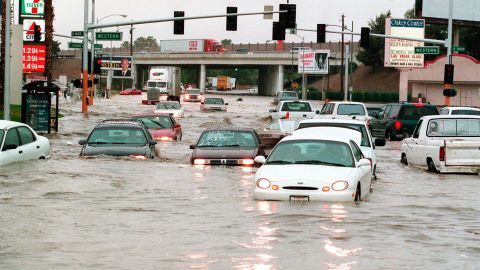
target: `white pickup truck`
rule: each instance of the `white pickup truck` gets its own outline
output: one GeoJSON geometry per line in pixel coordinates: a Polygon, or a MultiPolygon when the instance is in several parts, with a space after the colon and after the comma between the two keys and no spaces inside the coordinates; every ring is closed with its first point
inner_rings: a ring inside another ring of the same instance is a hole
{"type": "Polygon", "coordinates": [[[480,173],[480,116],[466,115],[436,115],[422,117],[419,121],[413,133],[412,137],[404,139],[401,146],[401,163],[408,164],[427,169],[432,172],[443,173],[480,173]]]}
{"type": "Polygon", "coordinates": [[[313,118],[316,114],[311,103],[307,101],[280,101],[275,109],[270,110],[272,121],[273,122],[277,121],[281,119],[290,119],[309,118],[313,118]]]}

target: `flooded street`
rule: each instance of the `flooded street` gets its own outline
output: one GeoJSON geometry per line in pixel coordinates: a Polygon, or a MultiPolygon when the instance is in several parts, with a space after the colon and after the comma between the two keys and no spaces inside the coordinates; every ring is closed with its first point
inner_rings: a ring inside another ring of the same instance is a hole
{"type": "MultiPolygon", "coordinates": [[[[194,167],[189,164],[190,144],[194,144],[204,129],[216,126],[252,127],[261,130],[268,124],[267,115],[273,98],[246,96],[225,96],[229,112],[200,112],[198,103],[184,104],[185,117],[179,121],[183,130],[183,141],[158,144],[161,158],[150,161],[136,161],[119,158],[79,158],[79,140],[85,138],[99,121],[110,118],[125,118],[144,111],[152,111],[155,106],[141,105],[141,96],[116,96],[107,100],[97,100],[87,118],[82,115],[80,102],[67,102],[61,106],[60,133],[49,136],[53,154],[50,160],[15,163],[0,168],[0,269],[288,269],[480,269],[480,181],[479,175],[437,175],[400,164],[400,142],[394,142],[378,148],[378,180],[373,183],[373,193],[361,203],[300,203],[255,201],[253,197],[255,168],[227,167],[194,167]]],[[[321,109],[318,101],[314,107],[321,109]]]]}

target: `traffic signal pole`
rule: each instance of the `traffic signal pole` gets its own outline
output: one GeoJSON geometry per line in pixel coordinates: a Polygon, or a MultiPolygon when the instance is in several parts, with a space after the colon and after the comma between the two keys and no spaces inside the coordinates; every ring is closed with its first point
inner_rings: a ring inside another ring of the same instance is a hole
{"type": "Polygon", "coordinates": [[[82,91],[82,113],[87,113],[88,111],[87,103],[88,87],[88,5],[89,7],[88,2],[91,0],[84,0],[84,29],[83,44],[84,44],[83,48],[83,52],[82,75],[82,80],[83,84],[82,91]]]}
{"type": "Polygon", "coordinates": [[[7,0],[9,1],[5,1],[5,45],[4,74],[4,120],[10,120],[10,73],[11,53],[10,49],[11,37],[10,32],[11,34],[11,1],[7,0]]]}
{"type": "MultiPolygon", "coordinates": [[[[453,30],[453,0],[449,0],[449,9],[448,30],[448,44],[446,44],[447,48],[447,56],[448,64],[452,64],[452,58],[453,30]]],[[[450,96],[445,96],[444,98],[444,102],[446,106],[450,106],[450,96]]],[[[453,89],[452,85],[450,85],[444,84],[444,89],[453,89]]]]}
{"type": "MultiPolygon", "coordinates": [[[[94,44],[95,42],[95,30],[92,30],[91,33],[91,64],[90,69],[91,71],[90,78],[92,82],[92,85],[90,89],[89,94],[88,105],[94,105],[94,94],[95,90],[94,76],[95,76],[94,72],[94,68],[95,62],[94,64],[95,52],[94,44]]],[[[95,0],[92,0],[92,10],[91,23],[94,24],[95,22],[95,0]]]]}

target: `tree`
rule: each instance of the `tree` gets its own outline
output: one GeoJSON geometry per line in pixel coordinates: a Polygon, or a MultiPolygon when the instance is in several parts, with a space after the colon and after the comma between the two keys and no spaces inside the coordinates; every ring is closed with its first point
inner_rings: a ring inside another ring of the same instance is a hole
{"type": "Polygon", "coordinates": [[[150,36],[146,37],[148,38],[142,37],[140,37],[136,39],[134,43],[134,47],[137,49],[143,49],[147,48],[152,49],[157,49],[159,46],[157,41],[154,37],[150,36]]]}
{"type": "MultiPolygon", "coordinates": [[[[375,65],[383,65],[384,57],[385,40],[383,38],[371,37],[369,43],[369,47],[362,51],[357,54],[357,59],[365,65],[372,67],[372,72],[375,72],[375,65]]],[[[386,11],[388,12],[382,13],[375,18],[375,20],[370,20],[368,23],[372,33],[383,34],[385,33],[385,19],[391,16],[391,11],[386,11]]]]}
{"type": "Polygon", "coordinates": [[[53,40],[52,49],[52,57],[54,58],[58,58],[58,55],[61,50],[60,47],[61,43],[59,41],[55,40],[53,40]]]}
{"type": "Polygon", "coordinates": [[[123,41],[122,45],[121,43],[121,48],[126,48],[126,49],[130,48],[130,42],[128,41],[123,41]]]}
{"type": "Polygon", "coordinates": [[[54,30],[53,23],[55,16],[53,4],[53,0],[45,0],[45,10],[44,14],[45,24],[45,30],[46,34],[45,35],[46,57],[45,69],[44,74],[48,79],[49,81],[52,80],[52,76],[51,71],[52,73],[53,59],[53,52],[54,54],[53,48],[54,44],[53,35],[54,30]]]}
{"type": "Polygon", "coordinates": [[[231,45],[232,44],[232,40],[230,39],[223,39],[222,41],[221,39],[221,44],[225,46],[226,45],[231,45]]]}

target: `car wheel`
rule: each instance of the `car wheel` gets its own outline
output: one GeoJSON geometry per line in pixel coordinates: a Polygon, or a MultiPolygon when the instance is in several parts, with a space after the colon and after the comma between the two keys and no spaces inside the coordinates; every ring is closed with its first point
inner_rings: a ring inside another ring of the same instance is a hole
{"type": "Polygon", "coordinates": [[[360,182],[357,186],[355,196],[354,201],[358,202],[361,201],[361,191],[360,182]]]}
{"type": "Polygon", "coordinates": [[[408,161],[405,153],[402,153],[401,158],[401,163],[405,164],[403,165],[408,165],[408,161]]]}
{"type": "Polygon", "coordinates": [[[438,173],[438,170],[437,170],[433,161],[431,158],[428,158],[427,160],[427,164],[428,170],[429,172],[438,173]]]}
{"type": "Polygon", "coordinates": [[[376,166],[375,164],[373,171],[374,180],[377,180],[376,170],[376,166]]]}

